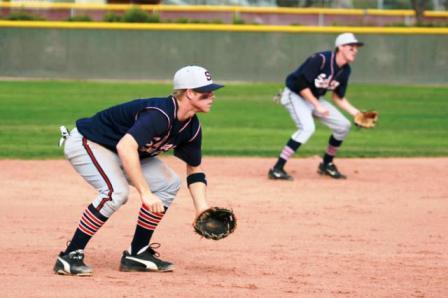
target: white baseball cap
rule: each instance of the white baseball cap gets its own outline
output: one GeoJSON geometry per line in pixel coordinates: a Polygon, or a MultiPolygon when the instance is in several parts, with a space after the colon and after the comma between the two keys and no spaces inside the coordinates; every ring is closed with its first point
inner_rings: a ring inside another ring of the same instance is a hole
{"type": "Polygon", "coordinates": [[[182,68],[177,71],[174,76],[173,81],[174,90],[183,89],[192,89],[195,91],[203,93],[213,91],[225,86],[213,83],[213,81],[210,72],[206,69],[202,67],[198,66],[193,66],[189,65],[182,68]]]}
{"type": "Polygon", "coordinates": [[[335,47],[341,46],[349,44],[354,44],[358,46],[363,46],[364,44],[364,43],[357,40],[353,33],[343,33],[339,35],[338,35],[335,42],[335,47]]]}

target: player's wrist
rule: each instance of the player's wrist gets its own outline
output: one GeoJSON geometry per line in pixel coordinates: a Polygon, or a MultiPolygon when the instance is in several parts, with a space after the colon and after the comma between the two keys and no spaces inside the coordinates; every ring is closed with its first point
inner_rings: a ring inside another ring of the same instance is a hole
{"type": "Polygon", "coordinates": [[[152,199],[154,195],[148,190],[142,190],[144,191],[139,191],[140,197],[142,200],[147,199],[152,199]]]}
{"type": "Polygon", "coordinates": [[[314,107],[317,111],[318,110],[322,108],[322,106],[318,100],[315,100],[314,103],[314,107]]]}
{"type": "Polygon", "coordinates": [[[205,204],[201,206],[196,208],[196,216],[200,215],[203,212],[208,209],[209,209],[209,208],[208,204],[205,204]]]}
{"type": "Polygon", "coordinates": [[[349,113],[354,117],[362,112],[359,111],[359,110],[353,107],[349,109],[348,112],[349,113]]]}
{"type": "Polygon", "coordinates": [[[205,173],[201,172],[197,173],[193,173],[187,176],[187,184],[189,188],[192,184],[199,182],[204,184],[207,185],[207,181],[205,173]]]}

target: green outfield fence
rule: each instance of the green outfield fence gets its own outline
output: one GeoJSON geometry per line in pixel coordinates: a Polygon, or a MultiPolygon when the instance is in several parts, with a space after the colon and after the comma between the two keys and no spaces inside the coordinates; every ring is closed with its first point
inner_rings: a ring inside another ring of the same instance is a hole
{"type": "Polygon", "coordinates": [[[225,81],[282,82],[287,74],[313,52],[331,48],[338,33],[349,31],[354,32],[366,45],[360,51],[353,69],[352,81],[365,83],[448,84],[448,28],[427,28],[327,27],[189,24],[148,24],[49,22],[22,22],[0,21],[0,77],[48,78],[53,79],[108,79],[131,80],[170,80],[175,70],[186,64],[204,65],[212,71],[217,79],[225,81]]]}

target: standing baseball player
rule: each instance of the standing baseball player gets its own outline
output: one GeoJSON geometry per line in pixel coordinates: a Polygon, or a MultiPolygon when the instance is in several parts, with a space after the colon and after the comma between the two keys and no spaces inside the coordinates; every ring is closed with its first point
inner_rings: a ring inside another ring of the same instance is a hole
{"type": "Polygon", "coordinates": [[[345,179],[346,176],[339,172],[333,161],[337,152],[350,130],[351,122],[334,106],[323,97],[328,90],[332,91],[332,101],[341,109],[354,116],[361,112],[345,98],[346,91],[351,70],[349,64],[355,61],[358,50],[363,44],[351,33],[343,33],[336,38],[334,51],[325,51],[316,53],[309,57],[293,72],[286,77],[286,86],[282,92],[280,102],[289,112],[298,130],[294,132],[281,152],[276,164],[268,171],[268,178],[276,180],[294,180],[283,168],[288,160],[302,145],[306,143],[315,131],[315,125],[313,117],[318,119],[332,130],[323,160],[318,167],[318,173],[337,179],[345,179]]]}
{"type": "Polygon", "coordinates": [[[159,246],[150,245],[151,237],[180,188],[180,181],[175,172],[155,156],[172,148],[175,155],[186,163],[187,183],[197,215],[208,208],[206,197],[206,176],[201,167],[201,127],[196,112],[209,113],[215,97],[213,92],[224,86],[214,83],[208,70],[198,66],[186,66],[176,72],[173,79],[174,91],[170,97],[138,99],[118,105],[96,113],[93,117],[80,119],[76,123],[76,127],[69,133],[62,133],[65,140],[64,152],[66,157],[79,174],[98,191],[98,195],[84,211],[73,237],[65,251],[61,252],[57,258],[54,268],[55,273],[66,275],[92,275],[92,268],[84,264],[84,250],[88,242],[106,222],[128,199],[129,185],[135,186],[141,200],[141,207],[137,219],[135,233],[129,248],[123,252],[120,265],[120,271],[173,271],[174,264],[160,259],[154,249],[159,246]]]}

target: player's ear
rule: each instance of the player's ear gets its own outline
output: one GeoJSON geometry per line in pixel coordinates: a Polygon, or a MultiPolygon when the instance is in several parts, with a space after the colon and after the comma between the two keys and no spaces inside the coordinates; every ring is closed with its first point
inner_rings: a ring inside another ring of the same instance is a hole
{"type": "Polygon", "coordinates": [[[188,99],[191,100],[191,99],[194,95],[194,91],[191,89],[186,89],[185,94],[188,99]]]}

